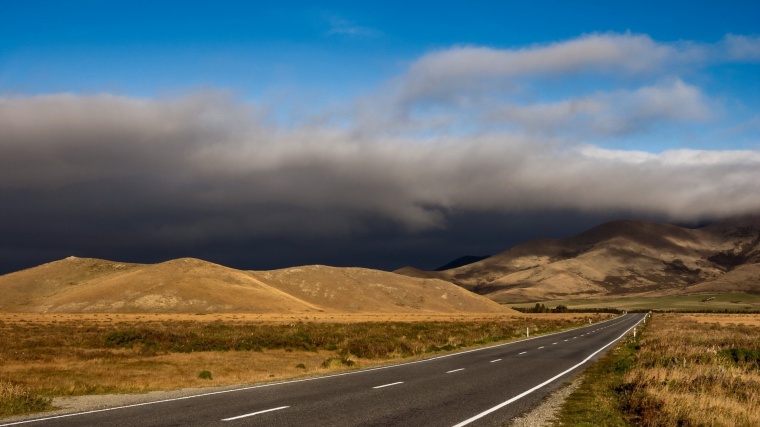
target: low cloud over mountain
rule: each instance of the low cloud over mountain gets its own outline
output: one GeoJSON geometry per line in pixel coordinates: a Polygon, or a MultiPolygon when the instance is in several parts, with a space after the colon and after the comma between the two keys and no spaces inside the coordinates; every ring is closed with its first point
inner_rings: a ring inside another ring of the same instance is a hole
{"type": "MultiPolygon", "coordinates": [[[[93,256],[119,251],[113,257],[151,258],[200,254],[219,260],[265,257],[268,248],[310,246],[322,239],[341,243],[347,261],[368,236],[386,236],[385,256],[400,251],[405,239],[451,238],[453,224],[474,224],[476,217],[555,215],[567,212],[589,217],[630,216],[682,221],[697,221],[760,211],[760,152],[750,149],[682,148],[642,151],[615,144],[615,138],[646,138],[677,126],[695,130],[720,118],[721,103],[681,76],[685,67],[705,67],[712,63],[757,60],[755,38],[729,35],[717,44],[732,47],[719,55],[714,45],[660,43],[642,34],[593,34],[566,41],[512,50],[464,46],[428,53],[415,60],[405,72],[376,91],[296,120],[282,120],[275,104],[247,102],[213,91],[183,97],[145,99],[132,96],[61,94],[0,97],[0,254],[6,259],[3,271],[39,261],[26,258],[31,253],[55,258],[82,250],[93,256]],[[521,95],[558,80],[575,81],[589,76],[626,83],[529,103],[521,95]]],[[[458,242],[418,242],[419,250],[458,242]]],[[[578,224],[568,224],[567,232],[577,231],[578,224]]],[[[488,253],[492,248],[480,247],[474,253],[488,253]]],[[[735,132],[755,132],[748,125],[735,132]]]]}

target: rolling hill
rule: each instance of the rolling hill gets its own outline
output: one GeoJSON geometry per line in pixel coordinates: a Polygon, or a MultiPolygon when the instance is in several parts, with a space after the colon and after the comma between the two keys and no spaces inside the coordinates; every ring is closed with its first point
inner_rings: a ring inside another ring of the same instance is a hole
{"type": "Polygon", "coordinates": [[[278,313],[330,312],[343,313],[359,312],[390,313],[437,312],[506,313],[510,310],[443,280],[413,278],[388,272],[365,269],[310,266],[270,271],[242,271],[196,259],[184,258],[156,264],[129,264],[96,259],[70,257],[33,268],[0,276],[0,312],[114,313],[209,313],[213,312],[278,313]]]}
{"type": "Polygon", "coordinates": [[[361,268],[340,268],[314,265],[267,271],[242,271],[196,259],[184,258],[156,264],[133,264],[94,259],[71,257],[25,270],[0,276],[0,312],[203,313],[218,312],[280,313],[334,312],[339,313],[410,313],[419,312],[452,313],[492,313],[509,311],[491,300],[511,302],[630,296],[663,296],[711,293],[760,293],[760,216],[729,220],[696,229],[639,221],[616,221],[603,224],[571,238],[531,240],[485,259],[443,271],[422,271],[408,266],[393,273],[361,268]]]}
{"type": "Polygon", "coordinates": [[[538,239],[529,241],[481,261],[453,269],[436,272],[422,271],[407,267],[396,272],[415,277],[434,277],[449,281],[481,295],[500,301],[535,301],[556,299],[634,296],[684,295],[698,293],[725,293],[729,292],[760,293],[760,217],[746,217],[726,221],[697,229],[639,221],[615,221],[601,225],[576,236],[564,239],[538,239]]]}

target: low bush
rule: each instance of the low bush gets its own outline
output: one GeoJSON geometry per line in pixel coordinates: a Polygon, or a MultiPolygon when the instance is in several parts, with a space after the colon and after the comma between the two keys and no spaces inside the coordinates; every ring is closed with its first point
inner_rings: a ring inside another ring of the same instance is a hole
{"type": "Polygon", "coordinates": [[[447,351],[462,347],[507,340],[523,336],[527,326],[534,333],[549,332],[582,323],[582,320],[562,319],[515,320],[510,321],[458,322],[424,322],[414,323],[392,322],[380,322],[344,324],[298,323],[291,325],[236,324],[214,323],[200,326],[196,324],[179,322],[168,327],[161,325],[153,325],[136,328],[128,328],[102,333],[101,344],[93,343],[95,347],[118,349],[138,349],[144,355],[154,355],[160,353],[186,353],[204,351],[258,351],[280,349],[307,351],[325,350],[361,358],[372,359],[417,355],[430,352],[447,351]]]}
{"type": "Polygon", "coordinates": [[[330,357],[324,360],[321,365],[324,368],[329,368],[337,366],[351,366],[356,365],[354,361],[342,356],[336,357],[330,357]]]}

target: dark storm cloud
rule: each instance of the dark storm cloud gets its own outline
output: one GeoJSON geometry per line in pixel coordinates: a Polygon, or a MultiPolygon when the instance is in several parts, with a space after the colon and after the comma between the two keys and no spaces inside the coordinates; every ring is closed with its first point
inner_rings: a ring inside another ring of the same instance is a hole
{"type": "Polygon", "coordinates": [[[154,252],[180,247],[201,248],[209,244],[245,245],[251,241],[318,241],[322,239],[354,240],[382,233],[408,235],[443,232],[456,217],[486,213],[511,213],[566,210],[594,213],[621,211],[680,220],[747,212],[760,208],[757,192],[760,179],[760,153],[681,150],[655,154],[609,150],[591,146],[569,147],[513,134],[492,134],[470,137],[352,139],[350,130],[300,127],[288,128],[265,125],[257,110],[216,95],[204,95],[158,102],[110,96],[54,95],[0,100],[0,188],[3,243],[19,249],[36,245],[56,247],[144,248],[154,252]]]}
{"type": "MultiPolygon", "coordinates": [[[[410,257],[431,268],[461,254],[493,252],[516,242],[515,237],[550,236],[579,231],[591,221],[627,216],[689,221],[760,211],[760,152],[676,149],[659,153],[603,148],[589,143],[611,135],[646,135],[646,130],[663,123],[703,123],[714,119],[712,102],[700,89],[663,70],[673,62],[705,61],[712,47],[662,45],[645,36],[593,35],[565,42],[515,51],[483,48],[456,48],[423,56],[383,94],[355,100],[349,113],[322,112],[327,119],[284,124],[271,117],[268,106],[243,103],[212,91],[175,99],[141,99],[109,95],[84,96],[69,94],[0,98],[0,255],[3,271],[69,255],[152,261],[180,256],[195,256],[251,268],[314,262],[390,267],[404,265],[410,257]],[[493,84],[492,76],[522,86],[521,76],[528,74],[559,76],[580,71],[604,74],[611,71],[654,76],[654,83],[535,104],[512,103],[502,81],[488,87],[490,93],[501,91],[499,102],[482,98],[482,84],[493,84]],[[530,218],[551,221],[551,226],[541,225],[530,218]]],[[[724,42],[730,60],[754,58],[757,39],[728,35],[724,42]]]]}
{"type": "Polygon", "coordinates": [[[760,153],[680,150],[657,154],[605,149],[582,145],[570,147],[515,134],[493,134],[466,137],[353,139],[347,130],[316,128],[275,128],[262,124],[253,109],[216,97],[196,97],[167,101],[143,101],[107,96],[85,97],[55,95],[40,97],[3,100],[0,104],[1,178],[0,189],[16,193],[22,206],[32,194],[50,194],[43,198],[50,211],[79,213],[96,217],[107,215],[134,217],[153,212],[175,212],[202,218],[189,224],[169,223],[159,230],[170,238],[201,238],[207,234],[267,233],[350,234],[381,218],[413,232],[444,226],[447,211],[511,211],[545,209],[577,209],[589,211],[625,209],[680,218],[748,211],[760,207],[760,199],[735,197],[739,194],[752,194],[760,177],[760,153]]]}

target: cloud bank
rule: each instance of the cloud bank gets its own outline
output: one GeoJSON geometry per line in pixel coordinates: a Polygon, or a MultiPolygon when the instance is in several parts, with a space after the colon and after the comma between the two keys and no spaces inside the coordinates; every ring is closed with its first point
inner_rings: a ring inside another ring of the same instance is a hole
{"type": "MultiPolygon", "coordinates": [[[[760,212],[760,151],[677,149],[656,153],[606,147],[594,142],[626,134],[655,137],[658,126],[700,124],[715,120],[715,104],[701,89],[672,73],[673,63],[704,63],[717,56],[710,46],[660,44],[643,35],[588,35],[561,43],[515,50],[480,47],[456,47],[422,56],[379,97],[358,100],[339,126],[278,122],[268,115],[267,105],[241,102],[219,93],[207,92],[174,99],[140,99],[122,96],[59,94],[0,98],[0,233],[18,249],[26,231],[84,241],[108,239],[123,245],[186,245],[266,239],[371,235],[381,230],[415,234],[447,228],[456,216],[570,211],[592,214],[618,212],[686,221],[760,212]],[[526,103],[514,91],[536,88],[532,79],[571,78],[579,73],[622,76],[634,83],[526,103]]],[[[721,43],[731,48],[722,51],[723,60],[756,60],[757,39],[729,35],[721,43]]]]}

